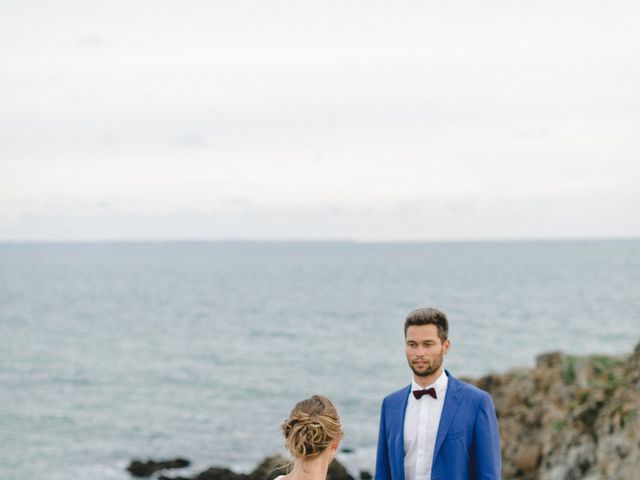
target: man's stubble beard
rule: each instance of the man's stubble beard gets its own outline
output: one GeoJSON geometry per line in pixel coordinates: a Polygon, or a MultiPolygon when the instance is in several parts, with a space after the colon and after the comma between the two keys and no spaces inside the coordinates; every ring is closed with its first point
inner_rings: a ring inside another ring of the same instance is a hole
{"type": "Polygon", "coordinates": [[[409,365],[414,374],[419,377],[427,377],[435,373],[439,370],[443,363],[444,354],[442,351],[439,356],[430,364],[422,370],[417,370],[409,361],[409,365]]]}

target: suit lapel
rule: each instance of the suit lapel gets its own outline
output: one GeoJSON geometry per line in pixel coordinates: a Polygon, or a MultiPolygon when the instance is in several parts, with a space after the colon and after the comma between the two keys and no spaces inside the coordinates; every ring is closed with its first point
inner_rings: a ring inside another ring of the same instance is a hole
{"type": "Polygon", "coordinates": [[[396,434],[394,441],[394,455],[396,466],[395,464],[396,471],[401,473],[401,477],[400,480],[404,480],[404,423],[408,399],[411,389],[411,384],[404,391],[403,395],[398,400],[398,404],[393,410],[397,416],[393,424],[398,426],[399,430],[396,434]]]}
{"type": "Polygon", "coordinates": [[[435,460],[438,454],[440,448],[446,436],[452,421],[459,407],[462,396],[460,392],[460,388],[459,381],[449,374],[449,372],[445,371],[448,377],[448,385],[440,421],[437,433],[433,459],[435,460]]]}

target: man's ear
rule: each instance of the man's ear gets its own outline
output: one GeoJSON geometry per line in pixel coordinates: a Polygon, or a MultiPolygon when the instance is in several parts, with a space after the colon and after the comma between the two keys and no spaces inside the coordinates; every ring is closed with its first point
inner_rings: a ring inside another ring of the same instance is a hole
{"type": "Polygon", "coordinates": [[[448,338],[443,344],[444,354],[447,354],[451,345],[451,342],[448,338]]]}

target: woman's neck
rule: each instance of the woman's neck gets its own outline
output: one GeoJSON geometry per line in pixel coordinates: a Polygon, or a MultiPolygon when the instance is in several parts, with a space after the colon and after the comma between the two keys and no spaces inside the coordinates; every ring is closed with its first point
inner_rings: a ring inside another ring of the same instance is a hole
{"type": "Polygon", "coordinates": [[[286,476],[288,480],[325,480],[327,475],[328,467],[330,460],[325,459],[323,455],[314,459],[309,461],[296,460],[290,473],[286,476]]]}

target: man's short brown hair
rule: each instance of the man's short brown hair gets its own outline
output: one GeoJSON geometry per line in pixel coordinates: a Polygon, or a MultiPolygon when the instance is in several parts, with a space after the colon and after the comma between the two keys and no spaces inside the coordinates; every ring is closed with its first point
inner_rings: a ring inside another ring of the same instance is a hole
{"type": "Polygon", "coordinates": [[[423,308],[419,308],[412,311],[407,315],[404,326],[404,333],[406,338],[408,327],[413,326],[433,324],[438,328],[438,335],[442,342],[446,341],[448,337],[448,321],[446,315],[440,310],[430,307],[425,307],[423,308]]]}

